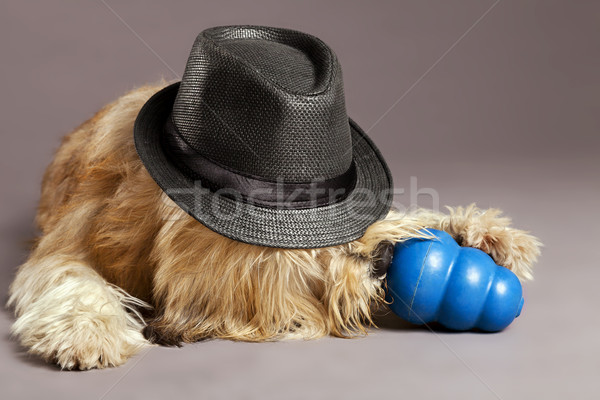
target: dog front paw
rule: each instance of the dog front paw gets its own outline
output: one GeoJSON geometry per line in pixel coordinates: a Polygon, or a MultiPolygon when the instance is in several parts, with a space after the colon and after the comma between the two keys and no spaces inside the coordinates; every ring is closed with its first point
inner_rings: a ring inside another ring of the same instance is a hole
{"type": "Polygon", "coordinates": [[[473,206],[465,208],[452,209],[450,218],[446,227],[462,246],[475,247],[489,254],[497,264],[512,270],[520,279],[532,279],[531,269],[540,254],[541,242],[536,238],[525,231],[510,227],[510,218],[500,216],[500,211],[496,209],[480,210],[473,206]]]}
{"type": "Polygon", "coordinates": [[[56,363],[63,369],[70,370],[74,369],[85,370],[118,366],[124,363],[144,346],[148,345],[139,331],[126,326],[106,315],[82,315],[76,311],[71,314],[62,314],[46,313],[34,317],[33,312],[27,312],[17,319],[13,327],[13,333],[19,337],[22,345],[29,348],[29,353],[35,354],[47,361],[56,363]]]}
{"type": "Polygon", "coordinates": [[[508,227],[501,229],[494,229],[482,234],[471,234],[465,245],[479,248],[489,254],[497,264],[505,267],[511,270],[521,279],[532,279],[532,267],[540,254],[540,250],[541,244],[538,239],[524,231],[508,227]]]}
{"type": "Polygon", "coordinates": [[[82,322],[81,326],[73,328],[72,334],[66,334],[60,340],[60,344],[50,344],[45,348],[41,346],[33,346],[32,351],[40,350],[40,354],[52,354],[53,361],[59,364],[61,368],[70,370],[74,369],[85,370],[118,366],[124,363],[133,355],[138,352],[141,347],[145,345],[143,338],[139,332],[127,332],[125,337],[120,337],[121,333],[114,333],[107,331],[106,327],[91,321],[87,322],[82,322]]]}
{"type": "Polygon", "coordinates": [[[39,356],[47,361],[57,363],[63,369],[75,369],[86,370],[120,365],[144,347],[150,345],[141,334],[143,326],[140,316],[132,311],[132,304],[141,304],[140,300],[135,299],[116,287],[109,285],[90,268],[75,262],[66,263],[59,258],[47,260],[43,263],[27,265],[19,279],[12,288],[11,304],[15,305],[17,318],[12,327],[12,333],[29,352],[39,356]],[[50,265],[62,274],[52,275],[37,272],[36,267],[50,265]],[[35,285],[42,281],[45,277],[47,281],[42,290],[35,285]]]}

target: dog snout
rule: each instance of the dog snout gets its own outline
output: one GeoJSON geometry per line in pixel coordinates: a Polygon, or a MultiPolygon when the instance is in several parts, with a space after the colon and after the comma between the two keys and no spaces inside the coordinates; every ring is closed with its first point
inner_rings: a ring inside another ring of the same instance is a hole
{"type": "Polygon", "coordinates": [[[374,254],[373,261],[373,266],[372,273],[373,277],[378,278],[385,276],[390,265],[393,257],[394,243],[387,241],[382,241],[378,246],[374,254]]]}

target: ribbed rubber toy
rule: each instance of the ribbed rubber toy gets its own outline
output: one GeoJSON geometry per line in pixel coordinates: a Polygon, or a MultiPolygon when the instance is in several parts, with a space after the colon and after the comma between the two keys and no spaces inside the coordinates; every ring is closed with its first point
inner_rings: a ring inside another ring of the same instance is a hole
{"type": "Polygon", "coordinates": [[[506,268],[496,265],[490,256],[478,249],[467,247],[460,247],[448,233],[432,229],[427,229],[436,239],[412,239],[396,244],[392,261],[387,273],[386,297],[393,312],[403,319],[415,324],[423,324],[436,321],[449,329],[462,331],[477,328],[484,331],[499,331],[507,327],[521,312],[523,306],[522,287],[516,275],[506,268]]]}

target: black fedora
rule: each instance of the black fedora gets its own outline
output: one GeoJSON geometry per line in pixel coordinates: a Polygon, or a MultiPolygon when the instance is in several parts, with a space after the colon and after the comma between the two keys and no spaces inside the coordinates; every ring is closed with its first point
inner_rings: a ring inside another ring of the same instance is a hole
{"type": "Polygon", "coordinates": [[[369,225],[381,218],[389,211],[392,199],[392,180],[390,172],[378,149],[356,123],[349,119],[346,112],[340,64],[333,51],[320,40],[310,35],[287,29],[252,26],[227,26],[208,29],[199,34],[192,48],[182,80],[163,89],[150,98],[140,111],[134,126],[135,145],[140,158],[154,180],[176,204],[207,227],[229,238],[257,245],[286,248],[316,248],[346,243],[361,237],[369,225]]]}

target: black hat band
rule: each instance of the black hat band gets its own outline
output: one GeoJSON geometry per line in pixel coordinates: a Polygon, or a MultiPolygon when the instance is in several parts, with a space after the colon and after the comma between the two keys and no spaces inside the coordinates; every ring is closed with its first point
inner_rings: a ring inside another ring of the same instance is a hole
{"type": "Polygon", "coordinates": [[[303,183],[295,183],[267,180],[245,174],[240,173],[217,163],[203,156],[185,142],[171,118],[167,118],[165,123],[162,144],[171,161],[179,167],[190,178],[215,193],[235,200],[270,208],[291,209],[303,209],[334,204],[344,200],[355,187],[356,179],[356,171],[354,161],[345,172],[332,178],[303,183]]]}

